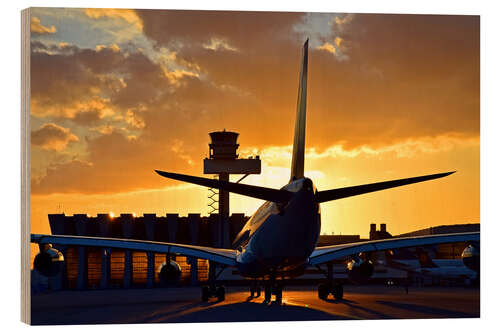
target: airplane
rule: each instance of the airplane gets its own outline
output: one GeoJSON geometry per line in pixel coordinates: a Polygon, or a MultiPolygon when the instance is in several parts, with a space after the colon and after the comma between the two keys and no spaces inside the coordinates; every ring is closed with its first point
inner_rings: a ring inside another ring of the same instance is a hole
{"type": "MultiPolygon", "coordinates": [[[[167,253],[167,265],[160,271],[160,277],[167,280],[180,276],[180,267],[171,259],[171,255],[181,255],[209,260],[212,267],[235,267],[241,275],[264,284],[264,303],[271,303],[271,297],[275,294],[275,303],[281,304],[283,286],[288,279],[301,275],[307,267],[314,266],[326,276],[326,282],[318,285],[318,297],[325,300],[331,293],[336,300],[343,299],[343,287],[333,276],[333,260],[348,257],[354,258],[348,263],[349,278],[362,280],[368,278],[373,272],[373,263],[358,254],[400,248],[469,241],[479,242],[479,232],[390,239],[320,247],[316,246],[321,228],[321,203],[448,176],[455,172],[448,172],[320,191],[314,185],[312,180],[304,176],[307,86],[308,70],[308,39],[303,46],[299,84],[290,179],[288,183],[279,189],[244,184],[155,170],[157,174],[167,178],[231,192],[265,201],[250,218],[235,238],[232,249],[226,249],[138,240],[56,235],[31,235],[31,241],[40,245],[40,252],[35,259],[35,269],[47,273],[54,273],[62,262],[61,254],[49,244],[101,247],[167,253]],[[326,272],[321,265],[326,265],[326,272]]],[[[202,287],[202,300],[206,301],[215,296],[220,301],[225,300],[225,288],[216,282],[218,275],[212,268],[208,284],[202,287]]],[[[254,283],[250,289],[251,295],[260,296],[260,287],[254,283]]],[[[471,251],[471,261],[478,261],[478,253],[471,251]]]]}
{"type": "MultiPolygon", "coordinates": [[[[467,279],[468,281],[474,280],[478,277],[479,272],[468,266],[464,263],[463,259],[432,259],[426,250],[420,247],[416,247],[415,254],[409,251],[397,251],[389,250],[385,252],[385,261],[383,265],[405,271],[413,276],[430,277],[434,279],[445,280],[467,279]]],[[[468,246],[463,250],[468,252],[468,246]]],[[[462,258],[464,256],[462,252],[462,258]]]]}

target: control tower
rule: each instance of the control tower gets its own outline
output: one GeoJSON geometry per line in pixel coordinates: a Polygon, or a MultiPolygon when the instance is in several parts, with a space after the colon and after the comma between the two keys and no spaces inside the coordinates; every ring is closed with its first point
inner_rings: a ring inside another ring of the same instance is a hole
{"type": "MultiPolygon", "coordinates": [[[[261,161],[259,157],[243,159],[238,158],[237,150],[239,146],[237,140],[239,133],[224,130],[210,133],[211,142],[209,144],[209,157],[204,159],[204,174],[214,174],[218,175],[219,180],[229,181],[229,174],[241,174],[245,175],[236,182],[238,182],[250,174],[261,174],[261,161]]],[[[229,248],[229,228],[228,224],[229,210],[229,192],[221,190],[219,190],[218,208],[220,220],[220,247],[225,248],[229,248]]]]}

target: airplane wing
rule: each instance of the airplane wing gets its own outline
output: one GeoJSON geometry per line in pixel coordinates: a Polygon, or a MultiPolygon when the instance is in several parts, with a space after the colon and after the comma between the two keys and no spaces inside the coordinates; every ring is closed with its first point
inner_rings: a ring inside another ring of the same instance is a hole
{"type": "Polygon", "coordinates": [[[236,250],[228,249],[221,249],[208,247],[180,244],[128,239],[106,238],[77,236],[55,235],[31,234],[31,242],[41,244],[73,245],[76,246],[101,247],[140,251],[149,251],[157,253],[174,254],[189,256],[208,260],[225,265],[232,266],[236,265],[236,250]]]}
{"type": "Polygon", "coordinates": [[[361,242],[337,245],[321,247],[317,247],[309,257],[309,263],[312,265],[318,265],[329,261],[364,252],[371,252],[402,248],[460,242],[476,241],[480,240],[480,232],[473,232],[471,233],[462,233],[422,236],[398,238],[361,242]]]}

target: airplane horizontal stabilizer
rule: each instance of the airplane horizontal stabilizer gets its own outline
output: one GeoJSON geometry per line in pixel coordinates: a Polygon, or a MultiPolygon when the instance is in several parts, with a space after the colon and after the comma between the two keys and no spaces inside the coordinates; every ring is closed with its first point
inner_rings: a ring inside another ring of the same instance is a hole
{"type": "Polygon", "coordinates": [[[235,183],[213,179],[166,172],[158,170],[154,171],[163,177],[186,182],[202,186],[213,188],[251,197],[273,202],[286,202],[292,197],[292,193],[285,190],[281,190],[244,184],[235,183]]]}
{"type": "Polygon", "coordinates": [[[355,186],[335,189],[330,190],[320,191],[316,194],[316,199],[318,203],[341,199],[344,198],[363,194],[382,190],[406,185],[430,180],[439,178],[447,176],[455,172],[454,170],[453,172],[449,172],[402,179],[355,186]]]}

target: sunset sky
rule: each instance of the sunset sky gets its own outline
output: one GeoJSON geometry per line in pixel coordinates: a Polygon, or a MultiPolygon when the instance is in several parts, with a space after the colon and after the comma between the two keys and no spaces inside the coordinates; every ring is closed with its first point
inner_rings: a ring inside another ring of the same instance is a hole
{"type": "MultiPolygon", "coordinates": [[[[156,169],[203,176],[203,160],[208,152],[209,132],[225,129],[239,132],[240,156],[261,155],[263,174],[247,176],[243,183],[278,188],[288,182],[302,43],[310,37],[305,175],[312,178],[319,190],[455,170],[456,174],[437,180],[322,204],[322,233],[360,234],[367,238],[370,223],[387,223],[388,232],[397,234],[435,225],[480,222],[480,191],[479,16],[290,13],[37,8],[31,13],[31,232],[50,233],[47,214],[52,213],[106,213],[167,214],[208,213],[208,189],[161,178],[152,171],[156,169]]],[[[231,194],[231,212],[253,213],[263,201],[231,194]]]]}

